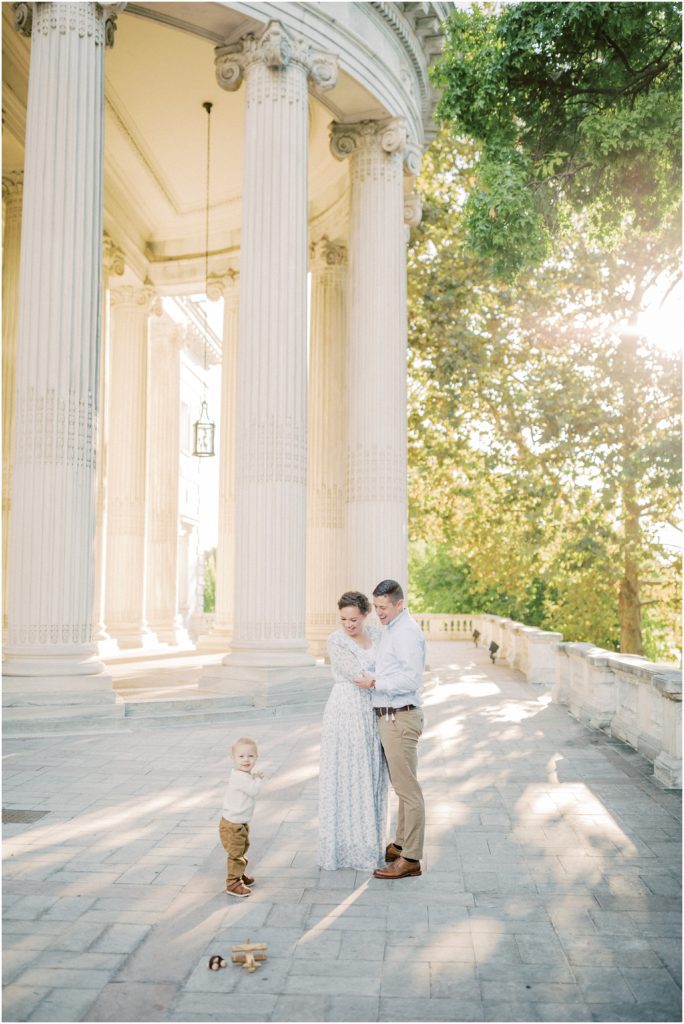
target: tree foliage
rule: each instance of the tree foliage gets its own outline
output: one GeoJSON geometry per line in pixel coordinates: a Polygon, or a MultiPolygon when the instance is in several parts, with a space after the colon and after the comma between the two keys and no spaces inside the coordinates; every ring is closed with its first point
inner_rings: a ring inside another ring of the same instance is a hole
{"type": "Polygon", "coordinates": [[[463,215],[470,247],[489,260],[500,277],[511,278],[525,265],[538,265],[552,252],[557,235],[573,228],[573,214],[582,216],[585,230],[606,249],[639,232],[652,236],[671,218],[680,201],[681,135],[681,4],[669,2],[522,2],[502,6],[487,4],[453,12],[447,20],[445,51],[433,71],[434,81],[443,91],[437,114],[458,135],[476,140],[480,150],[463,215]]]}
{"type": "Polygon", "coordinates": [[[680,397],[678,357],[625,326],[660,281],[677,273],[678,228],[664,223],[657,233],[630,233],[608,252],[584,232],[579,219],[540,267],[520,273],[513,283],[492,276],[488,260],[468,247],[467,202],[475,181],[478,152],[472,143],[445,131],[427,153],[422,179],[424,214],[409,247],[410,372],[410,498],[413,541],[412,584],[425,611],[434,594],[444,604],[450,562],[454,585],[452,611],[489,610],[564,632],[567,637],[640,653],[645,630],[649,654],[659,654],[666,632],[671,646],[676,562],[661,543],[663,524],[675,521],[679,492],[679,419],[680,397]]]}

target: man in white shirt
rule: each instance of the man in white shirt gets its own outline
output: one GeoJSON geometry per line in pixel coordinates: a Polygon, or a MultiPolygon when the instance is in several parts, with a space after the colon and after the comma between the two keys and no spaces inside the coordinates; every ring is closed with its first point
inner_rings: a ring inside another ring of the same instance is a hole
{"type": "Polygon", "coordinates": [[[383,580],[373,591],[374,607],[381,623],[384,627],[377,651],[375,676],[364,673],[353,681],[360,687],[370,689],[381,741],[387,762],[391,782],[399,801],[396,837],[386,848],[386,860],[390,866],[374,871],[374,877],[391,879],[420,875],[423,848],[425,816],[423,795],[417,777],[417,745],[423,729],[422,699],[420,693],[425,662],[425,641],[421,630],[404,605],[404,596],[401,586],[395,580],[383,580]]]}

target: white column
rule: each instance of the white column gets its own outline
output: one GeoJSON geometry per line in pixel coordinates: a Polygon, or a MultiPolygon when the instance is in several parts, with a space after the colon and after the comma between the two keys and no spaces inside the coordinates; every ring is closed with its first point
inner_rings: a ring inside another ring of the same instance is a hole
{"type": "Polygon", "coordinates": [[[216,566],[216,601],[214,626],[207,645],[218,650],[228,650],[233,628],[234,572],[235,558],[235,428],[237,384],[238,313],[239,307],[239,273],[229,269],[224,275],[210,275],[207,293],[209,298],[215,301],[222,296],[224,300],[223,334],[221,358],[221,401],[220,414],[218,536],[216,566]]]}
{"type": "Polygon", "coordinates": [[[4,209],[4,225],[2,271],[2,432],[3,458],[2,495],[2,545],[3,585],[2,596],[3,618],[3,632],[7,624],[7,577],[12,476],[12,443],[14,408],[15,375],[21,229],[21,215],[23,192],[23,171],[15,171],[2,176],[2,190],[4,209]]]}
{"type": "Polygon", "coordinates": [[[307,616],[307,635],[314,655],[325,655],[325,640],[338,624],[337,601],[344,591],[353,587],[348,568],[346,542],[347,381],[347,251],[345,246],[325,237],[311,246],[311,305],[310,328],[308,491],[307,616]]]}
{"type": "Polygon", "coordinates": [[[321,88],[333,86],[337,67],[329,54],[315,53],[305,40],[291,36],[278,22],[269,22],[259,40],[249,35],[237,46],[222,47],[217,50],[217,75],[220,85],[233,90],[245,79],[245,143],[241,245],[237,417],[241,436],[236,455],[236,535],[234,628],[230,654],[223,660],[244,679],[242,668],[298,668],[314,664],[305,641],[306,531],[307,188],[308,76],[312,76],[321,88]]]}
{"type": "Polygon", "coordinates": [[[407,143],[405,122],[400,117],[382,121],[366,121],[353,125],[332,124],[331,136],[332,153],[340,160],[350,156],[351,200],[349,243],[349,297],[348,459],[347,463],[348,501],[349,578],[354,587],[368,594],[384,578],[395,578],[405,587],[407,583],[407,497],[406,272],[403,179],[403,162],[407,159],[411,173],[416,173],[417,149],[407,143]]]}
{"type": "Polygon", "coordinates": [[[148,452],[146,555],[146,618],[148,626],[160,641],[176,645],[190,645],[190,640],[178,613],[178,549],[180,450],[180,354],[183,332],[169,317],[151,322],[149,371],[148,452]]]}
{"type": "Polygon", "coordinates": [[[121,648],[149,647],[156,645],[156,638],[148,627],[145,614],[146,575],[145,564],[146,547],[145,543],[148,445],[147,415],[149,355],[149,318],[152,313],[160,314],[160,301],[152,288],[125,286],[111,290],[111,356],[108,467],[108,502],[107,569],[105,589],[105,619],[109,631],[121,648]]]}
{"type": "Polygon", "coordinates": [[[8,642],[5,651],[5,699],[11,702],[13,693],[48,695],[48,705],[55,691],[80,693],[59,710],[68,715],[78,699],[85,704],[114,701],[110,680],[99,676],[104,666],[96,659],[92,625],[99,341],[100,323],[103,172],[103,69],[107,24],[100,4],[80,3],[39,3],[19,6],[17,16],[20,30],[32,33],[26,133],[15,400],[11,526],[9,560],[8,642]]]}
{"type": "Polygon", "coordinates": [[[109,406],[110,362],[110,280],[113,275],[122,276],[125,268],[123,251],[105,234],[103,244],[102,306],[101,327],[99,399],[96,519],[95,569],[94,636],[100,657],[106,657],[118,651],[118,644],[108,633],[105,621],[105,592],[107,537],[107,497],[108,493],[107,456],[109,436],[108,414],[109,406]]]}

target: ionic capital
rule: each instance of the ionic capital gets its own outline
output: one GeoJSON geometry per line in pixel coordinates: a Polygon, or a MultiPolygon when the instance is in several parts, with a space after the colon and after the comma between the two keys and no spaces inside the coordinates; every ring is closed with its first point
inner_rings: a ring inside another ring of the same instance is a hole
{"type": "Polygon", "coordinates": [[[404,116],[380,120],[366,120],[351,124],[332,122],[330,126],[330,143],[333,156],[339,160],[343,160],[358,151],[373,149],[390,154],[398,153],[402,157],[405,173],[413,176],[419,173],[421,160],[421,149],[409,137],[407,124],[404,116]]]}
{"type": "Polygon", "coordinates": [[[323,236],[319,241],[311,243],[310,248],[310,255],[311,269],[315,271],[321,271],[346,265],[347,261],[347,249],[345,245],[339,242],[329,240],[327,236],[323,236]]]}
{"type": "Polygon", "coordinates": [[[33,18],[33,3],[23,2],[13,3],[14,21],[14,25],[17,32],[24,37],[31,37],[33,18]]]}
{"type": "Polygon", "coordinates": [[[103,274],[122,276],[125,269],[125,260],[123,250],[113,242],[111,238],[106,234],[103,235],[103,274]]]}
{"type": "Polygon", "coordinates": [[[99,3],[96,5],[102,9],[104,17],[105,42],[106,48],[112,48],[114,44],[115,33],[117,27],[116,20],[118,14],[123,12],[128,3],[125,2],[117,2],[113,3],[99,3]]]}
{"type": "Polygon", "coordinates": [[[109,48],[113,45],[116,26],[116,15],[125,9],[126,3],[52,2],[21,2],[13,4],[15,29],[23,36],[29,37],[35,32],[47,36],[52,30],[64,36],[69,31],[76,31],[80,37],[91,37],[97,46],[104,45],[109,48]]]}
{"type": "Polygon", "coordinates": [[[404,222],[409,228],[417,226],[420,222],[422,218],[422,196],[415,191],[404,196],[404,222]]]}
{"type": "Polygon", "coordinates": [[[110,301],[112,308],[125,307],[133,308],[142,315],[152,315],[159,316],[163,313],[161,299],[152,287],[146,286],[139,288],[129,285],[113,288],[110,293],[110,301]]]}
{"type": "Polygon", "coordinates": [[[229,91],[235,91],[240,87],[245,73],[253,64],[261,63],[272,69],[283,69],[292,65],[301,66],[307,78],[311,78],[315,85],[324,91],[333,88],[337,81],[338,65],[338,56],[330,51],[319,50],[312,47],[304,37],[292,35],[279,21],[270,20],[260,36],[250,33],[243,37],[239,43],[217,47],[215,61],[217,81],[221,87],[229,91]]]}
{"type": "Polygon", "coordinates": [[[238,294],[239,288],[239,273],[231,268],[222,273],[211,272],[208,276],[206,287],[206,292],[207,298],[211,301],[217,301],[222,297],[227,301],[238,294]]]}
{"type": "Polygon", "coordinates": [[[2,196],[3,202],[9,205],[21,201],[23,193],[23,170],[8,171],[2,175],[2,196]]]}

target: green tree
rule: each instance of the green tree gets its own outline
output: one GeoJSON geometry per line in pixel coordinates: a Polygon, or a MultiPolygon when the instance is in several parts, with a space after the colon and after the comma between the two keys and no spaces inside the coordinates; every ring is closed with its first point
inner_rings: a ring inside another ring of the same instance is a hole
{"type": "Polygon", "coordinates": [[[425,542],[432,553],[442,543],[451,551],[457,578],[466,560],[470,591],[524,609],[527,622],[562,629],[570,639],[583,639],[637,653],[643,651],[642,621],[661,579],[673,573],[673,559],[658,543],[663,524],[675,517],[678,497],[679,370],[677,357],[654,346],[626,324],[659,281],[676,273],[678,232],[664,227],[657,234],[626,237],[611,253],[603,250],[578,228],[556,247],[554,258],[506,283],[492,277],[486,260],[467,246],[463,212],[473,182],[474,145],[443,132],[427,155],[423,174],[424,218],[412,237],[409,256],[410,357],[410,489],[412,536],[425,542]]]}
{"type": "Polygon", "coordinates": [[[204,573],[203,580],[204,584],[203,595],[203,611],[206,613],[214,613],[216,609],[216,556],[217,552],[216,547],[204,551],[204,573]]]}
{"type": "Polygon", "coordinates": [[[499,276],[510,278],[526,265],[539,263],[552,252],[559,232],[573,231],[572,214],[581,213],[586,230],[605,247],[635,233],[653,234],[672,217],[680,202],[681,135],[681,4],[669,2],[525,2],[502,5],[486,4],[452,12],[445,24],[446,42],[442,56],[432,72],[435,83],[443,90],[437,114],[458,136],[465,135],[479,143],[480,154],[465,207],[466,230],[470,246],[491,261],[499,276]]]}

